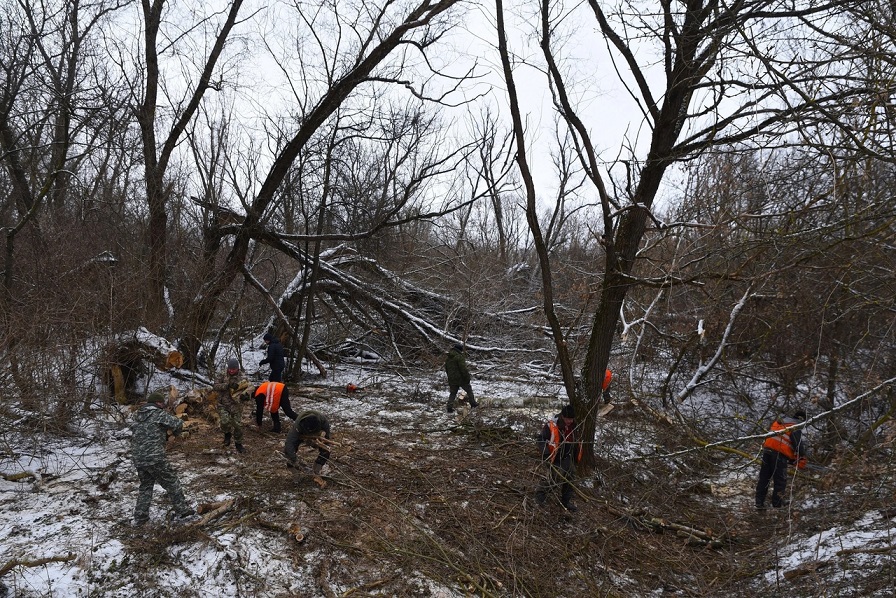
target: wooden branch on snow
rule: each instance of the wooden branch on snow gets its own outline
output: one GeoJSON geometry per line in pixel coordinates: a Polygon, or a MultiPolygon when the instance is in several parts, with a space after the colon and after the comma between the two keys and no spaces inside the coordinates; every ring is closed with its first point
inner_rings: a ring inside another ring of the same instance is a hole
{"type": "Polygon", "coordinates": [[[604,506],[610,513],[627,519],[637,527],[657,533],[672,531],[678,536],[684,538],[689,545],[703,545],[715,548],[720,548],[730,541],[730,537],[726,533],[718,536],[710,529],[700,529],[687,525],[669,521],[665,519],[628,511],[605,502],[604,506]]]}
{"type": "Polygon", "coordinates": [[[783,575],[786,580],[792,580],[798,577],[811,574],[820,569],[830,564],[828,561],[814,561],[802,564],[796,568],[785,572],[783,575]]]}
{"type": "Polygon", "coordinates": [[[219,516],[232,508],[236,502],[236,499],[230,499],[228,500],[204,504],[199,505],[197,512],[202,516],[200,520],[190,525],[189,527],[198,527],[204,525],[209,521],[219,516]]]}
{"type": "Polygon", "coordinates": [[[25,480],[29,478],[35,478],[37,477],[35,473],[28,471],[24,471],[14,474],[0,474],[0,477],[8,481],[12,482],[25,480]]]}
{"type": "Polygon", "coordinates": [[[9,561],[0,568],[0,577],[1,577],[17,566],[26,567],[34,567],[41,566],[53,562],[67,562],[75,559],[76,555],[73,553],[68,553],[68,554],[60,556],[29,560],[14,559],[9,561]]]}
{"type": "Polygon", "coordinates": [[[856,554],[885,554],[896,550],[896,546],[889,545],[891,546],[886,546],[871,548],[861,548],[845,549],[837,551],[836,556],[846,556],[856,554]]]}

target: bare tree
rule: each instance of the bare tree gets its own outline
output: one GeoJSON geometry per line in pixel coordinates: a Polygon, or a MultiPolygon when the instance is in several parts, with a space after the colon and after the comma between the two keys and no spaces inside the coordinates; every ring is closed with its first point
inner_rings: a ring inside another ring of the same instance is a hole
{"type": "MultiPolygon", "coordinates": [[[[431,46],[439,41],[445,24],[441,20],[457,0],[445,0],[440,2],[423,2],[401,10],[388,4],[376,8],[370,7],[350,26],[356,41],[328,55],[327,45],[318,36],[321,32],[312,28],[312,36],[324,54],[323,88],[310,87],[311,78],[302,79],[308,94],[297,99],[302,107],[302,116],[277,152],[276,156],[247,209],[223,268],[215,279],[201,289],[195,299],[189,319],[194,337],[201,337],[210,321],[219,298],[232,281],[244,271],[249,249],[254,240],[265,234],[264,222],[294,164],[308,145],[341,107],[367,83],[394,83],[423,97],[426,93],[412,87],[400,60],[390,64],[394,52],[425,54],[431,46]]],[[[377,217],[377,228],[396,219],[397,210],[388,210],[377,217]]],[[[314,19],[313,13],[306,13],[299,7],[299,18],[314,19]]],[[[344,25],[337,17],[338,27],[344,25]]]]}
{"type": "MultiPolygon", "coordinates": [[[[148,260],[147,325],[157,329],[165,320],[166,258],[169,216],[168,205],[172,192],[172,182],[166,178],[174,152],[195,115],[207,91],[215,87],[214,78],[218,63],[232,30],[236,24],[243,0],[232,0],[207,55],[195,59],[198,78],[182,98],[169,98],[172,111],[170,127],[160,140],[157,136],[164,122],[159,117],[159,96],[162,79],[160,52],[175,52],[177,43],[165,43],[158,38],[166,21],[163,13],[172,6],[164,0],[142,0],[141,6],[144,23],[144,44],[145,72],[142,83],[142,95],[137,101],[136,113],[142,136],[148,218],[146,241],[148,260]]],[[[182,27],[171,23],[172,27],[182,27]]]]}
{"type": "Polygon", "coordinates": [[[503,5],[498,3],[499,43],[517,135],[518,162],[527,186],[530,207],[528,219],[541,263],[546,312],[555,342],[567,392],[583,418],[585,436],[593,435],[597,400],[625,295],[638,283],[636,265],[640,245],[650,222],[660,223],[651,212],[667,171],[674,164],[716,147],[729,147],[738,142],[774,143],[794,132],[793,122],[803,114],[821,115],[828,107],[840,105],[846,97],[862,94],[862,90],[824,87],[820,73],[810,80],[788,75],[796,87],[790,89],[778,78],[766,76],[766,71],[775,65],[788,65],[788,73],[797,73],[805,64],[789,42],[796,36],[807,34],[808,28],[787,28],[815,14],[820,20],[831,7],[821,6],[797,12],[781,8],[773,2],[725,5],[710,1],[680,5],[663,3],[656,12],[644,11],[638,2],[621,1],[612,7],[589,1],[588,6],[619,72],[625,71],[626,90],[640,108],[650,133],[644,157],[633,156],[618,163],[626,172],[612,195],[589,126],[572,94],[559,54],[563,37],[562,23],[570,21],[571,10],[544,1],[540,5],[540,42],[556,108],[574,136],[579,157],[602,207],[602,244],[606,251],[604,276],[581,370],[581,391],[576,384],[577,375],[564,344],[563,329],[552,310],[550,261],[534,213],[535,192],[525,157],[519,102],[512,85],[513,70],[502,24],[503,5]],[[658,88],[650,74],[645,49],[649,43],[660,55],[664,78],[658,88]],[[794,88],[813,90],[795,94],[794,88]]]}

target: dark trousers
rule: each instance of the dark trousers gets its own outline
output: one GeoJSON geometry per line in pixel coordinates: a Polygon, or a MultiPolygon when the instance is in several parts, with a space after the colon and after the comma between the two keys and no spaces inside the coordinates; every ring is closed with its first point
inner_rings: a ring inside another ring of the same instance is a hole
{"type": "Polygon", "coordinates": [[[283,369],[276,369],[272,368],[269,377],[269,381],[276,382],[283,382],[283,369]]]}
{"type": "Polygon", "coordinates": [[[773,507],[783,507],[787,481],[787,468],[790,460],[780,452],[769,449],[763,449],[762,456],[762,462],[759,474],[759,478],[756,489],[756,504],[758,508],[764,505],[770,481],[773,485],[773,489],[771,502],[773,507]]]}
{"type": "Polygon", "coordinates": [[[561,502],[564,506],[568,506],[573,495],[574,490],[572,484],[574,473],[574,466],[572,456],[568,456],[564,458],[559,458],[553,463],[548,463],[549,467],[549,473],[541,482],[536,492],[536,497],[539,503],[545,500],[547,492],[552,491],[559,487],[561,496],[561,502]]]}
{"type": "MultiPolygon", "coordinates": [[[[294,421],[298,418],[298,414],[292,410],[289,395],[288,387],[284,387],[280,399],[280,407],[288,417],[294,421]]],[[[255,399],[256,403],[256,422],[258,426],[262,426],[265,399],[264,395],[256,395],[255,399]]],[[[281,428],[279,412],[271,412],[271,417],[273,424],[273,432],[280,432],[281,428]]]]}
{"type": "Polygon", "coordinates": [[[448,408],[453,408],[458,391],[462,388],[467,394],[467,399],[472,407],[475,407],[477,404],[475,400],[471,384],[468,380],[467,382],[459,385],[449,383],[449,390],[450,392],[447,404],[448,408]]]}

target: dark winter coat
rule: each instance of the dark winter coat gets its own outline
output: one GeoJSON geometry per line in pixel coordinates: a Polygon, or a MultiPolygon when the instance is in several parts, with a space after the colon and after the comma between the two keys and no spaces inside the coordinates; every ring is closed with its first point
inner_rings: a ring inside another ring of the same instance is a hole
{"type": "Polygon", "coordinates": [[[179,435],[183,427],[183,422],[155,404],[147,403],[141,407],[135,412],[132,425],[131,456],[135,466],[139,468],[154,465],[166,461],[165,448],[169,429],[174,435],[179,435]]]}
{"type": "MultiPolygon", "coordinates": [[[[286,439],[284,449],[284,455],[290,463],[295,463],[298,447],[304,442],[309,442],[313,437],[319,436],[322,431],[325,438],[331,439],[331,426],[327,417],[319,412],[309,410],[301,413],[291,427],[286,439]]],[[[321,466],[325,465],[329,459],[331,453],[328,449],[321,447],[315,463],[321,466]]]]}
{"type": "Polygon", "coordinates": [[[453,348],[449,350],[444,367],[446,372],[449,385],[456,386],[467,385],[470,381],[470,374],[467,368],[464,353],[453,348]]]}
{"type": "Polygon", "coordinates": [[[267,357],[259,363],[262,365],[269,364],[272,370],[281,371],[285,368],[284,347],[276,337],[273,337],[267,345],[267,357]]]}

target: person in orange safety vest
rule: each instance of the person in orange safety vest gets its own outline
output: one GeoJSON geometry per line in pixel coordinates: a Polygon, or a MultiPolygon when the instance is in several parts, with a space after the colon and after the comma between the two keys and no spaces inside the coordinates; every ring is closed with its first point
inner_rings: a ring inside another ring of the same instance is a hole
{"type": "Polygon", "coordinates": [[[787,466],[792,463],[802,470],[807,464],[805,453],[805,446],[802,440],[802,434],[800,430],[792,427],[806,420],[806,413],[802,410],[796,410],[792,417],[785,417],[773,422],[769,431],[777,433],[765,439],[762,452],[762,461],[755,495],[756,509],[765,510],[765,501],[768,491],[769,483],[773,482],[773,489],[771,501],[773,507],[778,508],[785,506],[787,502],[784,498],[787,482],[787,466]]]}
{"type": "Polygon", "coordinates": [[[289,389],[281,382],[266,382],[258,386],[255,392],[256,411],[255,415],[256,423],[259,428],[262,426],[263,412],[269,412],[273,423],[273,432],[277,433],[281,432],[281,426],[279,416],[279,410],[282,408],[285,414],[295,422],[298,416],[291,407],[289,396],[289,389]]]}
{"type": "Polygon", "coordinates": [[[545,423],[538,439],[538,445],[541,450],[543,461],[548,465],[548,474],[539,485],[535,497],[536,504],[541,505],[545,503],[547,492],[559,487],[561,494],[561,503],[569,512],[574,512],[578,509],[571,501],[574,490],[572,485],[575,463],[581,461],[583,452],[581,443],[576,440],[576,432],[575,413],[572,405],[566,405],[555,418],[545,423]]]}
{"type": "Polygon", "coordinates": [[[604,379],[602,383],[602,397],[605,403],[610,403],[612,399],[608,390],[612,380],[613,375],[610,369],[606,369],[604,379]]]}

